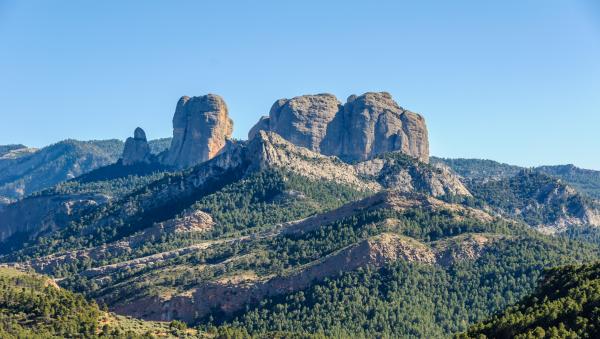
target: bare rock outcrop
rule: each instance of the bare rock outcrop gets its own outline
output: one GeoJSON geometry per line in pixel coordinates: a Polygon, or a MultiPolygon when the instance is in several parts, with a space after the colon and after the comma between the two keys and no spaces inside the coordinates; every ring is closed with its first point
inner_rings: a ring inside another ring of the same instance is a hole
{"type": "Polygon", "coordinates": [[[415,157],[424,162],[428,162],[429,156],[428,134],[424,118],[418,114],[405,110],[394,101],[389,93],[383,92],[379,93],[366,93],[357,97],[351,96],[344,107],[341,129],[338,133],[341,137],[341,142],[330,144],[331,149],[325,149],[326,153],[338,154],[342,159],[357,160],[364,160],[369,159],[378,154],[394,151],[400,151],[405,154],[415,157]]]}
{"type": "Polygon", "coordinates": [[[208,160],[216,156],[226,144],[233,131],[233,121],[229,118],[227,106],[219,95],[209,94],[204,96],[194,97],[183,96],[178,102],[173,119],[173,137],[170,148],[163,160],[165,164],[179,168],[186,168],[208,160]]]}
{"type": "Polygon", "coordinates": [[[360,161],[370,159],[376,155],[388,152],[399,151],[425,162],[429,160],[428,134],[424,118],[420,115],[404,109],[395,102],[389,93],[382,92],[378,93],[366,93],[359,96],[351,95],[345,105],[341,105],[335,96],[328,94],[308,95],[287,99],[281,99],[275,102],[268,117],[264,117],[249,131],[249,139],[253,138],[259,130],[273,131],[296,145],[327,155],[335,155],[346,161],[360,161]]]}
{"type": "Polygon", "coordinates": [[[129,137],[126,141],[124,147],[122,158],[122,164],[126,166],[132,165],[138,163],[146,163],[150,162],[151,156],[150,148],[147,141],[145,132],[141,127],[137,127],[134,132],[134,137],[129,137]]]}
{"type": "Polygon", "coordinates": [[[331,180],[352,186],[360,190],[367,191],[376,191],[382,188],[375,180],[363,180],[352,165],[344,163],[335,157],[323,155],[305,148],[299,147],[283,138],[279,135],[271,132],[259,131],[255,138],[248,143],[246,155],[248,162],[252,162],[252,168],[256,170],[275,168],[281,168],[315,180],[331,180]]]}
{"type": "MultiPolygon", "coordinates": [[[[328,94],[319,94],[317,95],[308,95],[296,97],[292,99],[281,99],[275,102],[271,108],[268,120],[269,125],[268,130],[275,132],[294,144],[317,152],[321,152],[321,144],[326,137],[329,125],[339,112],[342,106],[335,96],[328,94]]],[[[261,119],[263,125],[265,119],[261,119]]]]}

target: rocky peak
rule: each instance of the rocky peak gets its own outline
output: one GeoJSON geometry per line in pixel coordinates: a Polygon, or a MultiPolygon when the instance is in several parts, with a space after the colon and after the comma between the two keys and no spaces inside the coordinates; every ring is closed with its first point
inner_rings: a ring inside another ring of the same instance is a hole
{"type": "Polygon", "coordinates": [[[144,130],[138,126],[134,132],[134,137],[130,137],[126,140],[122,156],[122,164],[126,166],[132,165],[138,163],[146,162],[150,162],[151,154],[144,130]]]}
{"type": "Polygon", "coordinates": [[[275,102],[272,107],[268,118],[258,123],[266,126],[268,120],[268,128],[264,128],[283,136],[288,140],[298,146],[304,147],[320,153],[321,144],[326,137],[327,131],[329,125],[341,108],[341,104],[336,97],[330,94],[318,94],[301,96],[290,99],[281,99],[275,102]]]}
{"type": "Polygon", "coordinates": [[[343,117],[343,128],[339,134],[341,142],[332,143],[332,147],[328,152],[338,154],[341,158],[351,160],[367,160],[378,154],[394,151],[398,151],[416,158],[423,162],[428,162],[429,156],[428,134],[424,118],[418,114],[405,110],[397,104],[387,92],[367,93],[357,97],[351,96],[344,106],[343,117]]]}
{"type": "Polygon", "coordinates": [[[179,168],[189,167],[210,159],[219,153],[231,136],[233,129],[233,121],[229,118],[227,106],[219,95],[209,94],[204,96],[194,97],[183,96],[178,102],[173,119],[173,137],[170,148],[163,160],[165,164],[179,168]]]}
{"type": "Polygon", "coordinates": [[[358,161],[370,159],[376,155],[387,152],[398,151],[416,158],[423,162],[428,162],[429,158],[428,134],[424,118],[418,114],[405,110],[394,101],[389,93],[366,93],[359,96],[351,95],[343,107],[336,97],[330,94],[306,95],[293,98],[277,100],[272,107],[268,117],[263,117],[249,132],[250,140],[261,130],[274,132],[296,145],[327,155],[334,155],[348,161],[358,161]]]}

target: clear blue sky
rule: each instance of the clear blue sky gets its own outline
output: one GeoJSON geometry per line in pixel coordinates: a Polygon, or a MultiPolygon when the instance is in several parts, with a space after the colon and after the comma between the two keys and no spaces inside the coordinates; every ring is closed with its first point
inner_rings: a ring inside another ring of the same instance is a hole
{"type": "Polygon", "coordinates": [[[144,127],[149,138],[169,137],[175,105],[180,96],[214,93],[224,96],[236,125],[234,135],[240,139],[277,98],[330,91],[343,101],[349,94],[384,90],[390,92],[403,107],[424,114],[429,127],[433,156],[488,158],[520,165],[572,163],[583,167],[600,169],[600,6],[596,0],[566,1],[434,1],[85,1],[34,1],[0,0],[0,144],[13,143],[41,146],[67,138],[86,139],[127,138],[136,126],[144,127]]]}

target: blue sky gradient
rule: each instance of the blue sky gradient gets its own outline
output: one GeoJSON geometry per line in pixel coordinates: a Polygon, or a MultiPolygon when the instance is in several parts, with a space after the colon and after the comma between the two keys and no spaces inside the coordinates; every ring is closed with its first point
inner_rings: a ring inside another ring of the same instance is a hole
{"type": "Polygon", "coordinates": [[[171,120],[177,100],[182,95],[220,94],[226,101],[235,124],[234,136],[241,139],[277,98],[324,92],[334,93],[343,103],[349,94],[384,90],[390,92],[402,107],[424,114],[428,124],[433,156],[486,158],[525,166],[568,163],[600,170],[600,5],[595,0],[567,1],[410,1],[93,1],[32,1],[0,0],[0,144],[19,143],[40,147],[66,138],[86,139],[127,138],[137,125],[143,127],[150,139],[171,135],[171,120]]]}

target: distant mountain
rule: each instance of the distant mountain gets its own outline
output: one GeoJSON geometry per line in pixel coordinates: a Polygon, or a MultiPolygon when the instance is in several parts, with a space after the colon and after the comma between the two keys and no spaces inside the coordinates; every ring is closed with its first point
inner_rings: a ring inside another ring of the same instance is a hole
{"type": "Polygon", "coordinates": [[[14,159],[33,153],[37,151],[37,149],[28,147],[24,145],[20,144],[14,145],[0,145],[0,160],[14,159]]]}
{"type": "Polygon", "coordinates": [[[489,160],[471,159],[450,159],[432,158],[432,164],[445,164],[462,176],[465,183],[475,198],[482,201],[495,211],[507,217],[519,219],[543,232],[556,233],[576,233],[580,236],[596,239],[588,234],[580,235],[582,229],[588,229],[595,233],[595,229],[600,226],[600,202],[593,199],[597,193],[595,189],[600,186],[600,172],[596,171],[580,169],[571,165],[561,166],[546,166],[528,169],[489,160]]]}
{"type": "Polygon", "coordinates": [[[468,159],[458,158],[456,159],[446,158],[430,157],[432,163],[444,163],[458,174],[466,179],[473,180],[488,180],[505,178],[515,175],[525,168],[516,166],[498,162],[492,160],[478,159],[468,159]]]}
{"type": "MultiPolygon", "coordinates": [[[[32,193],[55,185],[61,182],[74,178],[98,168],[115,163],[121,156],[124,144],[121,140],[109,140],[87,141],[65,140],[38,150],[29,148],[22,145],[14,145],[0,146],[0,204],[5,204],[24,197],[32,193]]],[[[156,154],[168,149],[171,138],[166,138],[149,141],[149,146],[152,153],[156,154]]]]}
{"type": "Polygon", "coordinates": [[[66,140],[43,148],[33,153],[12,159],[0,159],[0,196],[6,199],[15,200],[28,195],[34,192],[54,185],[60,182],[76,177],[93,169],[113,163],[119,158],[123,145],[120,140],[89,141],[66,140]]]}
{"type": "Polygon", "coordinates": [[[600,204],[587,196],[579,193],[563,181],[531,169],[533,170],[522,170],[515,175],[496,180],[472,181],[467,184],[474,196],[483,200],[490,206],[505,216],[522,220],[528,224],[543,232],[560,233],[579,227],[600,227],[600,204]]]}
{"type": "Polygon", "coordinates": [[[0,157],[2,157],[8,153],[12,151],[21,149],[25,149],[28,148],[24,145],[20,144],[13,144],[11,145],[0,145],[0,157]]]}
{"type": "Polygon", "coordinates": [[[535,168],[535,170],[552,176],[560,178],[578,190],[596,199],[600,199],[600,171],[584,169],[579,168],[573,165],[558,165],[556,166],[543,166],[535,168]]]}
{"type": "Polygon", "coordinates": [[[168,138],[164,138],[156,139],[148,141],[151,153],[157,155],[164,151],[168,150],[170,146],[172,139],[171,137],[166,137],[168,138]]]}
{"type": "MultiPolygon", "coordinates": [[[[492,160],[472,159],[464,159],[460,158],[456,159],[431,157],[432,163],[443,163],[447,165],[460,175],[466,179],[473,180],[493,180],[505,178],[515,175],[527,168],[498,162],[492,160]]],[[[596,199],[600,199],[600,171],[579,168],[573,165],[557,165],[553,166],[544,166],[529,168],[533,170],[562,180],[582,193],[586,194],[596,199]]]]}
{"type": "Polygon", "coordinates": [[[598,317],[598,308],[600,304],[600,263],[595,264],[561,267],[548,270],[534,293],[515,305],[510,307],[503,312],[482,323],[473,326],[464,334],[458,336],[458,338],[513,338],[517,337],[528,338],[600,338],[600,317],[598,317]]]}

